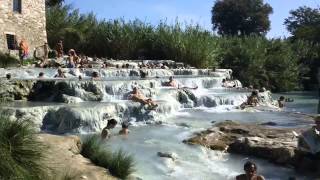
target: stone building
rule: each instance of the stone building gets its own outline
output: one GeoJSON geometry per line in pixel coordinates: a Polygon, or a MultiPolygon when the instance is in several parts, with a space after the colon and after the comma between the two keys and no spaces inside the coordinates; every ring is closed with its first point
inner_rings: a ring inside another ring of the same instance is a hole
{"type": "Polygon", "coordinates": [[[0,51],[6,53],[15,54],[18,52],[17,47],[22,39],[26,39],[25,40],[29,46],[30,55],[32,55],[34,48],[42,45],[47,41],[46,28],[45,5],[45,0],[0,0],[0,51]]]}

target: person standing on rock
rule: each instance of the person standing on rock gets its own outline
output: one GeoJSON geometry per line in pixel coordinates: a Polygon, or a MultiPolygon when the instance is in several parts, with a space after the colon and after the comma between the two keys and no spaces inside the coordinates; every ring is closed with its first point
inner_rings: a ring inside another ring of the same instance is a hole
{"type": "Polygon", "coordinates": [[[115,119],[112,119],[108,120],[107,126],[103,128],[102,132],[101,133],[101,137],[102,139],[106,139],[110,138],[111,133],[110,130],[114,128],[117,124],[117,121],[115,119]]]}
{"type": "Polygon", "coordinates": [[[265,180],[263,176],[257,175],[257,167],[255,163],[249,161],[244,164],[244,168],[245,174],[242,174],[238,176],[236,176],[236,180],[265,180]]]}
{"type": "Polygon", "coordinates": [[[57,58],[59,58],[63,57],[63,53],[64,55],[63,50],[63,43],[61,39],[57,44],[55,49],[57,54],[57,58]]]}

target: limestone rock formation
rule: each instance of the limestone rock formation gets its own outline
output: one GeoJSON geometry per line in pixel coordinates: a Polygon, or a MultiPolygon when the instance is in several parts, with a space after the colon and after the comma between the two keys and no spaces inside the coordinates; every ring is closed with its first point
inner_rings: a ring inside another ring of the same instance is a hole
{"type": "Polygon", "coordinates": [[[0,102],[7,101],[21,100],[25,100],[28,98],[29,94],[30,91],[33,85],[33,81],[25,80],[24,81],[20,80],[14,80],[10,81],[2,79],[0,79],[0,102]]]}
{"type": "Polygon", "coordinates": [[[268,128],[261,125],[241,124],[231,121],[224,121],[216,124],[211,128],[205,131],[198,133],[193,137],[183,142],[189,144],[197,144],[216,150],[225,151],[238,154],[248,155],[266,159],[274,163],[287,166],[293,166],[300,170],[306,170],[311,169],[312,166],[320,166],[320,161],[315,159],[311,160],[311,163],[306,163],[302,166],[300,162],[308,156],[306,154],[298,150],[297,145],[297,139],[291,131],[301,132],[304,129],[286,129],[268,128]]]}

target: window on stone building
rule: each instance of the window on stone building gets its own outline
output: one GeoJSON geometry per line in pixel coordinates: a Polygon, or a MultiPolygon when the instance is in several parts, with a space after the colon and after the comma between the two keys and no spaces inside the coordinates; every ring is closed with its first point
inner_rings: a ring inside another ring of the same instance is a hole
{"type": "Polygon", "coordinates": [[[7,44],[8,49],[11,50],[15,50],[17,49],[17,45],[16,36],[11,34],[6,34],[7,44]]]}
{"type": "Polygon", "coordinates": [[[13,0],[13,11],[16,12],[21,13],[22,9],[22,7],[21,0],[13,0]]]}

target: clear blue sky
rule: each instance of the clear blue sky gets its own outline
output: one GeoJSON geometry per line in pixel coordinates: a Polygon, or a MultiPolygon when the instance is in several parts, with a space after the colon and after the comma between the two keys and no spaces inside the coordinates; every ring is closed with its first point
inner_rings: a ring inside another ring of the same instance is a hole
{"type": "MultiPolygon", "coordinates": [[[[66,0],[66,3],[72,4],[74,8],[79,8],[81,13],[93,12],[101,19],[110,19],[123,18],[126,20],[132,20],[136,18],[154,25],[158,24],[160,20],[166,19],[168,23],[173,23],[177,17],[181,22],[196,23],[211,31],[211,9],[215,0],[66,0]]],[[[320,7],[320,0],[264,0],[273,7],[273,13],[270,17],[272,25],[271,26],[271,30],[268,34],[268,37],[279,37],[288,36],[289,34],[283,25],[284,19],[289,16],[289,10],[296,9],[300,6],[320,7]]]]}

